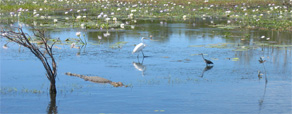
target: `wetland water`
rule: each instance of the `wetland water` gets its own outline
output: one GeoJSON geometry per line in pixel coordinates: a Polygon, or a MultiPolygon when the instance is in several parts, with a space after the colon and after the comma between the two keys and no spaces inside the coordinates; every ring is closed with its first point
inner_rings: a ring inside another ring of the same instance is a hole
{"type": "MultiPolygon", "coordinates": [[[[291,33],[287,32],[249,30],[245,29],[222,29],[210,27],[201,23],[191,24],[141,21],[132,29],[126,26],[125,30],[95,30],[73,29],[58,29],[49,31],[51,38],[61,38],[63,44],[57,44],[54,50],[58,65],[57,86],[58,93],[55,102],[51,100],[48,92],[49,82],[45,76],[45,71],[41,63],[29,50],[14,43],[9,43],[7,49],[1,48],[1,108],[0,113],[49,113],[53,112],[64,113],[225,113],[250,113],[280,113],[287,114],[292,112],[291,99],[291,48],[291,33]],[[65,75],[66,71],[91,76],[99,76],[117,82],[122,82],[130,87],[116,87],[109,84],[97,84],[75,77],[65,75]],[[66,38],[77,38],[75,32],[80,32],[88,41],[88,45],[80,49],[70,48],[70,44],[65,44],[66,38]],[[137,54],[132,55],[133,46],[141,42],[141,37],[147,37],[153,35],[152,40],[144,40],[147,46],[144,50],[145,58],[137,59],[137,54]],[[200,53],[204,53],[204,57],[214,62],[214,67],[206,67],[200,53]],[[261,64],[259,62],[260,57],[267,61],[261,64]],[[264,77],[267,77],[267,84],[264,77]],[[103,39],[98,39],[99,35],[103,39]]],[[[6,43],[6,39],[1,38],[1,47],[6,43]]]]}

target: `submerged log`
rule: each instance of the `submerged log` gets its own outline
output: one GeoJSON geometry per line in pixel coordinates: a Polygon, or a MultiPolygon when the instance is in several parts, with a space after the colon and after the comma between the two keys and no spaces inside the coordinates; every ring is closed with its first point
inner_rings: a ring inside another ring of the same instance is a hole
{"type": "MultiPolygon", "coordinates": [[[[81,78],[85,80],[86,81],[90,81],[96,83],[108,83],[114,86],[115,87],[122,87],[124,86],[122,82],[113,82],[110,80],[97,76],[87,76],[79,74],[72,73],[68,72],[64,73],[69,76],[73,76],[81,78]]],[[[125,87],[127,87],[126,85],[125,87]]]]}

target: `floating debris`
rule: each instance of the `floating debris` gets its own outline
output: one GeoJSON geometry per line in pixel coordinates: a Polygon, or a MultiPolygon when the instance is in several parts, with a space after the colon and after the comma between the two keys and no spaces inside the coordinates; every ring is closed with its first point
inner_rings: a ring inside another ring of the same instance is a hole
{"type": "Polygon", "coordinates": [[[171,58],[168,56],[162,56],[162,58],[171,58]]]}

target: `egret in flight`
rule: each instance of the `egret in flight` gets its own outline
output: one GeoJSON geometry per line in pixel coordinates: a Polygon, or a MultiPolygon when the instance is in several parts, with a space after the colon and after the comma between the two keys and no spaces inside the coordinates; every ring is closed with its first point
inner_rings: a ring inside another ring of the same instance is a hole
{"type": "MultiPolygon", "coordinates": [[[[144,59],[144,54],[142,50],[143,50],[144,47],[145,49],[146,45],[143,40],[146,39],[148,39],[143,37],[141,39],[142,42],[135,46],[135,48],[133,50],[132,54],[137,53],[141,51],[143,56],[144,59]]],[[[139,53],[138,56],[136,57],[139,57],[139,53]]]]}
{"type": "Polygon", "coordinates": [[[213,66],[213,62],[204,58],[203,53],[199,54],[203,56],[202,57],[204,60],[206,64],[206,66],[208,66],[212,64],[213,66]]]}

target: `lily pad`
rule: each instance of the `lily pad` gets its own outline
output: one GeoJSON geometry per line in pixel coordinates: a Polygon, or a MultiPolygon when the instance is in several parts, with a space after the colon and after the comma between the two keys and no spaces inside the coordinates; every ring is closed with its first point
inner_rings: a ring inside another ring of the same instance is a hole
{"type": "Polygon", "coordinates": [[[235,61],[239,61],[239,58],[233,58],[230,60],[235,61]]]}
{"type": "Polygon", "coordinates": [[[218,24],[219,25],[215,25],[215,27],[223,29],[234,29],[242,27],[240,26],[230,25],[226,25],[218,24]]]}
{"type": "Polygon", "coordinates": [[[189,45],[191,46],[187,46],[190,47],[204,47],[204,45],[189,45]]]}
{"type": "Polygon", "coordinates": [[[113,48],[121,48],[127,43],[129,42],[121,41],[120,42],[116,42],[116,43],[111,45],[110,47],[113,48]]]}
{"type": "Polygon", "coordinates": [[[278,47],[284,47],[282,48],[287,47],[292,47],[292,45],[273,45],[271,46],[278,47]]]}
{"type": "Polygon", "coordinates": [[[233,51],[248,51],[250,49],[246,48],[236,48],[238,49],[233,49],[233,51]]]}

